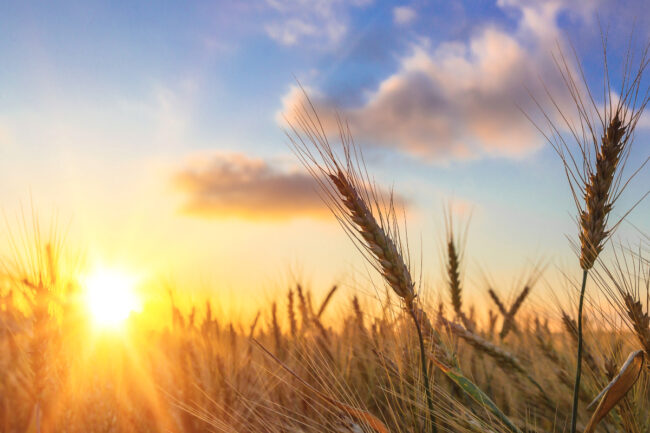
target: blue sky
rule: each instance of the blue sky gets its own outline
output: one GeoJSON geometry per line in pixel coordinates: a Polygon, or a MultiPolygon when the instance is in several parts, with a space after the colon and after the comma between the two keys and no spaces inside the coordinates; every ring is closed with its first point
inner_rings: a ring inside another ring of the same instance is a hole
{"type": "MultiPolygon", "coordinates": [[[[589,84],[597,85],[602,78],[602,55],[599,20],[609,33],[610,64],[615,83],[633,21],[638,40],[648,40],[649,18],[641,1],[591,2],[506,0],[381,2],[369,0],[263,0],[247,2],[0,2],[0,174],[2,207],[11,216],[32,199],[37,210],[46,215],[53,209],[70,222],[73,241],[102,259],[167,272],[174,278],[234,286],[272,286],[289,267],[298,266],[319,285],[362,267],[354,249],[301,185],[307,181],[287,145],[280,118],[301,96],[295,91],[297,78],[325,114],[337,110],[349,121],[378,181],[409,199],[409,230],[421,234],[427,272],[436,277],[442,203],[454,198],[461,213],[474,209],[469,241],[469,273],[483,266],[506,279],[540,257],[562,265],[573,260],[565,235],[574,234],[573,207],[559,159],[519,111],[535,110],[527,89],[540,96],[542,80],[561,101],[566,97],[549,54],[571,41],[583,63],[589,84]],[[259,189],[271,177],[277,189],[259,189]],[[258,248],[259,239],[276,247],[258,248]],[[272,199],[283,209],[270,209],[272,199]],[[241,275],[244,268],[259,270],[241,275]]],[[[636,166],[647,157],[650,128],[647,114],[642,120],[629,166],[636,166]]],[[[647,192],[650,177],[644,169],[621,202],[621,211],[647,192]]],[[[648,231],[648,200],[636,208],[631,221],[648,231]]],[[[483,280],[477,275],[473,280],[479,291],[483,280]]]]}

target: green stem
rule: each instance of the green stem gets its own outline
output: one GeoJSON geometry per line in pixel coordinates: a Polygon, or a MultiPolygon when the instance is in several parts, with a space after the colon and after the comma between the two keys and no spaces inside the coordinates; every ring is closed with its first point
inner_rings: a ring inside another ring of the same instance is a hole
{"type": "Polygon", "coordinates": [[[431,433],[437,433],[437,429],[434,412],[433,400],[431,394],[425,350],[424,342],[419,321],[415,313],[414,307],[412,304],[409,308],[410,315],[413,319],[417,331],[420,349],[421,366],[422,368],[425,391],[429,413],[429,418],[431,425],[431,433]]]}
{"type": "Polygon", "coordinates": [[[577,360],[576,375],[574,387],[573,398],[572,414],[571,433],[575,433],[576,431],[578,406],[579,395],[581,374],[581,366],[583,346],[582,317],[583,305],[588,271],[586,268],[583,272],[583,277],[580,295],[578,313],[578,341],[577,360]]]}

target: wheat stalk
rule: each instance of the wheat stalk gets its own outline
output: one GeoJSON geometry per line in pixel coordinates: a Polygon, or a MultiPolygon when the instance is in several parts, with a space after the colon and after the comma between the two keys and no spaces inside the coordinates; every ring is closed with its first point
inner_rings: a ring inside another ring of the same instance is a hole
{"type": "Polygon", "coordinates": [[[449,210],[445,223],[447,235],[446,248],[446,262],[447,284],[449,289],[451,301],[456,317],[460,319],[464,326],[469,329],[474,329],[473,321],[462,311],[462,291],[460,275],[460,264],[462,256],[460,249],[467,232],[458,241],[454,236],[453,222],[451,210],[449,210]]]}
{"type": "MultiPolygon", "coordinates": [[[[583,348],[582,355],[587,365],[590,369],[595,377],[600,377],[603,375],[602,370],[590,351],[589,347],[584,340],[584,335],[582,344],[583,348]]],[[[566,312],[562,311],[562,322],[567,332],[575,343],[577,344],[579,338],[578,327],[574,319],[571,318],[566,312]]]]}
{"type": "Polygon", "coordinates": [[[383,227],[378,224],[366,202],[361,197],[354,185],[340,168],[337,173],[329,175],[330,179],[339,192],[341,200],[348,210],[350,219],[374,256],[375,261],[385,279],[394,291],[404,302],[407,308],[411,309],[415,296],[415,291],[410,272],[400,249],[383,227]]]}
{"type": "Polygon", "coordinates": [[[334,294],[338,289],[338,285],[334,285],[327,294],[321,304],[316,315],[317,318],[320,318],[329,304],[334,294]]]}
{"type": "Polygon", "coordinates": [[[287,314],[289,319],[290,329],[291,336],[295,338],[297,335],[297,322],[295,314],[294,303],[294,294],[292,289],[289,289],[287,297],[287,314]]]}
{"type": "Polygon", "coordinates": [[[508,312],[505,306],[496,293],[492,288],[488,288],[488,293],[490,297],[493,301],[497,307],[499,311],[504,317],[508,315],[508,312]]]}
{"type": "Polygon", "coordinates": [[[282,334],[278,320],[277,313],[277,303],[273,302],[271,306],[271,316],[273,336],[275,344],[276,354],[277,352],[281,358],[284,352],[283,349],[282,334]]]}
{"type": "Polygon", "coordinates": [[[381,275],[402,302],[405,310],[412,318],[418,335],[422,371],[432,431],[437,431],[429,381],[421,319],[424,314],[417,306],[415,286],[403,247],[392,194],[386,200],[382,198],[368,176],[363,158],[353,140],[348,126],[337,117],[338,130],[343,156],[341,160],[330,144],[324,127],[316,111],[303,89],[307,104],[294,112],[291,120],[286,119],[292,131],[287,135],[297,156],[321,187],[324,199],[344,229],[367,260],[381,275]]]}
{"type": "Polygon", "coordinates": [[[524,301],[531,291],[530,286],[526,285],[522,291],[512,304],[504,321],[500,334],[500,338],[503,339],[505,338],[511,329],[517,330],[515,319],[516,315],[523,304],[524,301]]]}
{"type": "MultiPolygon", "coordinates": [[[[578,120],[576,127],[551,94],[547,93],[561,120],[557,122],[542,108],[550,133],[542,132],[562,160],[578,213],[580,265],[583,271],[578,310],[578,339],[576,376],[573,403],[571,433],[575,433],[577,424],[578,392],[581,374],[582,356],[582,312],[588,272],[593,266],[605,243],[621,220],[612,226],[608,224],[609,217],[615,203],[635,173],[626,181],[622,182],[622,173],[629,154],[636,126],[650,99],[650,86],[644,89],[643,76],[650,60],[648,54],[650,42],[643,48],[636,71],[632,72],[632,65],[635,60],[630,47],[625,55],[623,77],[618,100],[613,102],[610,85],[606,45],[604,40],[604,59],[605,73],[603,90],[604,96],[603,108],[599,108],[586,82],[584,72],[580,69],[580,79],[576,79],[575,74],[562,52],[555,60],[575,109],[578,120]],[[578,146],[579,152],[572,151],[561,129],[566,129],[578,146]]],[[[647,158],[641,167],[647,163],[647,158]]]]}
{"type": "Polygon", "coordinates": [[[613,267],[601,262],[601,269],[596,273],[598,285],[605,291],[611,304],[615,307],[624,321],[636,335],[646,353],[650,353],[650,320],[647,309],[646,312],[640,298],[644,297],[646,308],[650,303],[650,261],[645,257],[642,245],[636,251],[631,248],[621,246],[618,250],[614,249],[613,267]]]}
{"type": "Polygon", "coordinates": [[[624,301],[627,308],[627,313],[629,317],[636,335],[645,351],[650,355],[650,318],[647,312],[643,312],[643,307],[640,301],[635,299],[629,294],[624,294],[624,301]]]}
{"type": "Polygon", "coordinates": [[[439,323],[445,327],[452,333],[461,338],[477,350],[489,356],[494,359],[499,367],[503,369],[506,373],[513,372],[521,375],[537,388],[541,396],[550,407],[555,407],[543,388],[531,375],[516,357],[509,352],[494,344],[456,323],[451,322],[439,316],[439,323]]]}
{"type": "Polygon", "coordinates": [[[448,281],[451,297],[452,306],[458,317],[463,317],[462,306],[462,297],[460,281],[459,259],[453,238],[449,238],[447,244],[447,256],[448,260],[447,269],[448,281]]]}

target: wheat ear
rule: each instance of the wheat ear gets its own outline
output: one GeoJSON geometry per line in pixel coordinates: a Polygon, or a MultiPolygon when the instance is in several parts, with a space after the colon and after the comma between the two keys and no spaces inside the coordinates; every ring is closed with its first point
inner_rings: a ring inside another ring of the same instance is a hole
{"type": "Polygon", "coordinates": [[[624,294],[624,301],[627,308],[627,312],[633,327],[635,333],[646,353],[650,354],[650,318],[647,312],[643,312],[643,307],[640,301],[636,300],[629,294],[624,294]]]}
{"type": "MultiPolygon", "coordinates": [[[[543,133],[562,160],[578,212],[580,264],[583,271],[578,310],[578,333],[577,362],[572,414],[571,433],[576,433],[579,385],[581,376],[582,346],[582,312],[588,272],[593,266],[608,238],[621,220],[610,227],[607,221],[613,206],[631,179],[622,182],[622,173],[629,154],[636,126],[650,99],[650,85],[644,89],[643,75],[650,61],[648,54],[650,42],[642,50],[637,69],[633,72],[634,57],[631,46],[624,57],[623,79],[618,100],[613,101],[610,85],[606,45],[604,42],[604,102],[601,109],[594,99],[579,63],[580,79],[576,79],[575,74],[563,54],[556,58],[556,64],[564,80],[578,119],[577,127],[549,92],[549,96],[561,120],[560,126],[542,109],[550,133],[543,133]],[[572,151],[561,129],[567,129],[579,148],[579,152],[572,151]]],[[[641,164],[643,168],[648,159],[641,164]]]]}
{"type": "Polygon", "coordinates": [[[405,310],[412,318],[418,335],[422,372],[432,433],[437,431],[428,373],[428,366],[425,350],[419,309],[416,305],[416,292],[405,251],[402,247],[399,225],[397,221],[392,192],[387,199],[381,197],[367,173],[363,157],[353,141],[349,127],[337,118],[337,123],[343,158],[338,156],[329,142],[324,126],[311,102],[303,89],[303,94],[307,102],[292,114],[292,118],[287,120],[291,130],[287,135],[297,156],[319,184],[323,198],[345,230],[368,261],[384,278],[395,294],[402,300],[405,310]]]}
{"type": "Polygon", "coordinates": [[[530,292],[530,286],[526,285],[522,291],[512,304],[507,314],[504,318],[504,320],[500,334],[500,338],[503,339],[506,337],[510,330],[517,332],[515,317],[530,292]]]}

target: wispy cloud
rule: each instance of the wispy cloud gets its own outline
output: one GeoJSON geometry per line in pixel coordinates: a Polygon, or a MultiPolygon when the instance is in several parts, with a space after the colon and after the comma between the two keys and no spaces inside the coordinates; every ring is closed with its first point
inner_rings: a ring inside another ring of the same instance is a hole
{"type": "Polygon", "coordinates": [[[406,25],[414,21],[417,16],[417,14],[414,8],[407,6],[400,6],[393,8],[393,19],[396,25],[406,25]]]}
{"type": "MultiPolygon", "coordinates": [[[[544,95],[540,77],[561,104],[564,87],[550,54],[560,36],[557,25],[557,17],[562,8],[559,2],[524,2],[516,0],[504,0],[499,4],[504,8],[515,9],[520,13],[517,27],[511,31],[492,25],[486,25],[466,41],[451,41],[434,45],[427,39],[418,40],[401,59],[397,71],[385,78],[375,90],[371,91],[361,105],[341,110],[344,117],[349,120],[353,133],[361,140],[378,145],[392,148],[434,161],[444,161],[452,159],[472,159],[488,156],[520,157],[528,154],[542,145],[543,140],[522,112],[536,112],[537,108],[529,93],[544,95]]],[[[302,94],[294,88],[283,99],[285,113],[290,113],[301,102],[302,94]]],[[[325,96],[315,98],[318,105],[331,108],[336,103],[325,96]]]]}
{"type": "Polygon", "coordinates": [[[266,0],[267,5],[273,13],[271,18],[264,28],[269,37],[284,45],[294,45],[307,41],[328,45],[336,44],[344,37],[348,29],[350,8],[362,6],[370,2],[366,0],[358,0],[350,2],[343,0],[266,0]]]}

